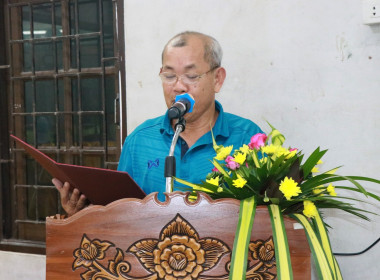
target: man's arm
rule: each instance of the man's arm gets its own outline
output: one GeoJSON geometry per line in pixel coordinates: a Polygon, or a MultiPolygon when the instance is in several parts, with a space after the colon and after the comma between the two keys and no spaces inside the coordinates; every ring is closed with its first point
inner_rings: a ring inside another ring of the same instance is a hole
{"type": "Polygon", "coordinates": [[[75,188],[71,193],[70,190],[70,184],[67,182],[63,183],[59,180],[53,177],[52,182],[56,187],[58,190],[60,194],[61,204],[68,216],[70,216],[76,213],[85,207],[87,199],[85,195],[81,194],[79,190],[75,188]]]}

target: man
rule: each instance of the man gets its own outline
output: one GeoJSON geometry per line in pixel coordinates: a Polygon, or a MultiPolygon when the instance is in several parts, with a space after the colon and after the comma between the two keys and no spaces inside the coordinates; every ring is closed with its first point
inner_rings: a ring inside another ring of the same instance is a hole
{"type": "MultiPolygon", "coordinates": [[[[168,108],[173,104],[176,96],[185,93],[192,95],[195,101],[193,111],[185,115],[186,129],[181,134],[175,150],[175,156],[177,160],[176,177],[195,183],[200,183],[212,169],[210,161],[215,155],[212,142],[211,127],[218,145],[228,146],[232,145],[236,148],[248,143],[252,135],[262,132],[258,126],[249,120],[224,112],[222,106],[215,100],[215,96],[221,89],[226,76],[226,71],[221,65],[222,51],[218,42],[212,37],[196,32],[183,32],[172,38],[166,45],[162,54],[162,67],[160,71],[165,99],[168,108]]],[[[159,199],[162,200],[165,189],[164,164],[165,158],[168,154],[174,131],[175,122],[170,122],[167,115],[146,121],[127,137],[121,153],[118,170],[128,172],[147,194],[153,192],[159,192],[159,199]]],[[[53,182],[60,192],[62,205],[69,216],[84,207],[86,199],[84,195],[75,190],[70,195],[68,183],[63,184],[54,178],[53,182]]]]}

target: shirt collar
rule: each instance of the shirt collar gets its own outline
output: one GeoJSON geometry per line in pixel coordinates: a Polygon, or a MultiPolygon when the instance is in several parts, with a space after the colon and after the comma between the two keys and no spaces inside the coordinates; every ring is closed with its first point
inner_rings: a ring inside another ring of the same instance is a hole
{"type": "Polygon", "coordinates": [[[223,108],[221,104],[217,101],[215,101],[216,110],[220,111],[219,112],[219,114],[215,124],[213,128],[213,132],[215,137],[220,136],[218,135],[225,137],[229,137],[230,134],[229,133],[228,124],[226,120],[225,121],[225,116],[223,108]]]}
{"type": "Polygon", "coordinates": [[[173,129],[172,129],[170,121],[168,115],[168,109],[163,117],[160,130],[161,134],[165,134],[164,133],[169,135],[173,135],[174,133],[173,129]]]}

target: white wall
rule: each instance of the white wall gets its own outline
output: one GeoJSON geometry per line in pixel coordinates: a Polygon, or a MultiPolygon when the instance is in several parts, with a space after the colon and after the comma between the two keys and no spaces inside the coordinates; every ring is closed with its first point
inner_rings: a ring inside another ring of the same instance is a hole
{"type": "MultiPolygon", "coordinates": [[[[343,165],[339,174],[368,176],[380,178],[380,147],[378,143],[380,136],[380,26],[368,26],[362,24],[360,0],[320,0],[316,1],[294,0],[242,0],[238,1],[220,0],[216,1],[206,0],[147,0],[143,1],[125,0],[125,6],[128,132],[146,119],[163,114],[165,109],[158,72],[161,65],[161,51],[167,40],[177,33],[186,30],[193,30],[210,34],[219,40],[224,50],[223,64],[227,71],[227,79],[221,93],[217,97],[222,103],[226,111],[242,115],[255,121],[265,130],[269,130],[264,120],[269,121],[287,136],[287,145],[303,149],[308,154],[318,146],[330,149],[325,157],[324,170],[343,165]]],[[[373,222],[367,223],[335,211],[328,211],[326,220],[332,227],[330,234],[334,252],[355,252],[364,249],[380,236],[380,218],[372,215],[373,222]]],[[[377,279],[380,275],[380,268],[377,264],[380,253],[380,244],[363,255],[354,257],[337,257],[345,279],[377,279]]],[[[379,212],[379,206],[357,205],[363,209],[379,212]]],[[[379,187],[366,184],[367,188],[380,195],[379,187]]]]}
{"type": "MultiPolygon", "coordinates": [[[[158,72],[161,65],[161,53],[163,45],[176,33],[186,30],[193,30],[210,34],[219,40],[225,52],[223,63],[228,75],[224,87],[218,97],[226,111],[239,114],[257,122],[264,130],[269,131],[265,121],[269,121],[287,136],[287,144],[298,147],[309,153],[318,146],[330,149],[325,158],[325,170],[344,164],[341,173],[368,176],[380,178],[380,148],[378,142],[380,135],[380,26],[366,26],[361,23],[361,0],[320,0],[316,1],[294,0],[242,0],[238,1],[220,0],[216,1],[206,0],[125,0],[125,7],[128,131],[132,130],[145,119],[163,114],[165,109],[158,72]],[[147,101],[141,107],[141,100],[147,101]]],[[[330,235],[334,252],[356,252],[365,248],[380,236],[380,218],[372,215],[373,222],[367,223],[335,211],[327,211],[327,221],[332,227],[330,235]]],[[[0,252],[0,279],[45,279],[45,256],[0,252]]],[[[380,248],[379,244],[363,255],[354,257],[337,257],[345,280],[356,279],[378,279],[380,275],[378,263],[380,248]]],[[[358,204],[359,207],[379,213],[379,207],[358,204]]],[[[380,195],[379,186],[367,185],[369,189],[380,195]]]]}

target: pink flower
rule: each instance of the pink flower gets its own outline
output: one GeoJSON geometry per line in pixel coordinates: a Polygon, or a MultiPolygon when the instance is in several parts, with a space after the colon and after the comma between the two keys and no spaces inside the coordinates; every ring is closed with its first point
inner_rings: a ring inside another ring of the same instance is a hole
{"type": "Polygon", "coordinates": [[[212,172],[220,172],[215,166],[212,170],[212,172]]]}
{"type": "Polygon", "coordinates": [[[225,158],[226,166],[226,167],[232,170],[235,170],[241,166],[236,162],[235,161],[233,157],[231,156],[227,156],[226,160],[225,158]]]}
{"type": "Polygon", "coordinates": [[[268,137],[264,134],[262,133],[258,133],[253,136],[252,137],[249,144],[248,143],[249,148],[253,150],[254,149],[258,149],[266,144],[265,143],[265,142],[267,138],[268,137]]]}
{"type": "Polygon", "coordinates": [[[288,150],[290,151],[288,152],[297,151],[299,150],[296,148],[292,148],[288,150]]]}

